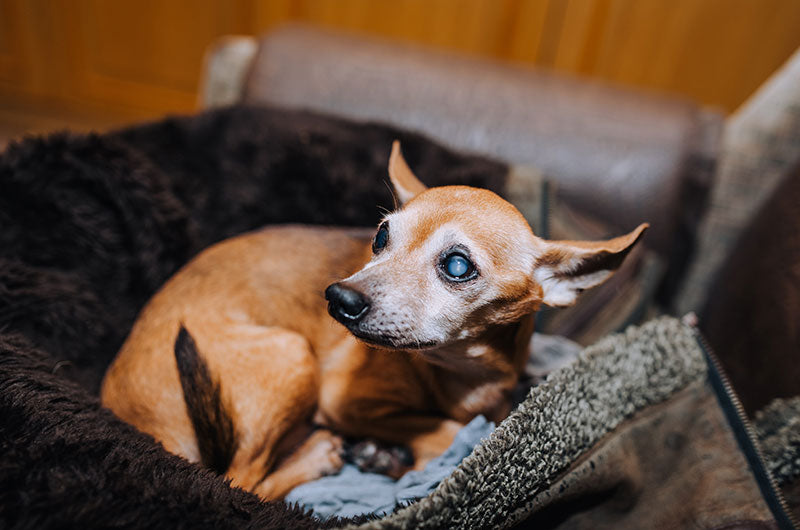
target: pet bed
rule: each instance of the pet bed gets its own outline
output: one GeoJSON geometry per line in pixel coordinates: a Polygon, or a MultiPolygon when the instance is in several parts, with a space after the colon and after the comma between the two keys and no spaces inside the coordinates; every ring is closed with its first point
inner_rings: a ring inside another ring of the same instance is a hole
{"type": "MultiPolygon", "coordinates": [[[[260,502],[253,494],[230,488],[222,478],[163,450],[158,444],[100,407],[97,396],[100,379],[144,302],[179,266],[212,242],[268,223],[295,222],[373,225],[378,219],[377,205],[391,206],[390,194],[381,181],[392,139],[400,138],[411,167],[430,185],[457,183],[481,186],[503,193],[508,167],[489,160],[450,152],[416,135],[377,125],[356,124],[301,112],[238,107],[187,118],[173,118],[104,135],[58,135],[11,144],[0,158],[0,524],[5,528],[313,528],[364,524],[383,528],[528,526],[637,528],[692,521],[707,526],[774,520],[786,527],[792,523],[778,486],[794,481],[791,454],[773,443],[769,462],[760,457],[752,435],[733,411],[729,395],[692,330],[674,319],[661,319],[604,340],[584,352],[579,361],[552,374],[430,495],[381,519],[321,520],[293,505],[260,502]],[[778,484],[768,469],[782,470],[778,484]]],[[[792,413],[776,413],[764,436],[777,440],[796,439],[792,413]]]]}

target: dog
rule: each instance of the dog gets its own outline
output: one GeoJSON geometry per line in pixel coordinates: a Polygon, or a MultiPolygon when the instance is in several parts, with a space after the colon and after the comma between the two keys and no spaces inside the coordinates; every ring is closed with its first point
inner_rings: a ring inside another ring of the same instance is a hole
{"type": "Polygon", "coordinates": [[[368,437],[409,448],[417,470],[449,447],[457,431],[479,413],[498,423],[511,411],[511,393],[525,365],[536,312],[541,305],[560,306],[572,305],[581,291],[603,282],[615,271],[648,227],[644,223],[628,234],[603,242],[547,241],[535,236],[518,209],[488,190],[459,186],[426,188],[407,166],[397,142],[393,144],[388,170],[400,206],[373,231],[309,226],[276,226],[229,239],[207,249],[171,278],[144,308],[104,379],[100,398],[117,416],[156,438],[167,450],[226,475],[233,484],[269,500],[281,498],[297,485],[337,471],[342,465],[342,437],[368,437]]]}

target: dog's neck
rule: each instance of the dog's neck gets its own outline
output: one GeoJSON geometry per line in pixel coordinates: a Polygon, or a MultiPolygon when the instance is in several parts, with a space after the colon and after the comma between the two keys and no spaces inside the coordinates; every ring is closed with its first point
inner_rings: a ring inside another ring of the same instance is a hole
{"type": "Polygon", "coordinates": [[[528,357],[530,339],[533,332],[534,317],[532,313],[519,322],[492,327],[477,340],[466,341],[422,353],[412,354],[412,362],[442,411],[450,417],[465,422],[482,413],[491,421],[499,422],[510,412],[511,394],[523,371],[528,357]]]}

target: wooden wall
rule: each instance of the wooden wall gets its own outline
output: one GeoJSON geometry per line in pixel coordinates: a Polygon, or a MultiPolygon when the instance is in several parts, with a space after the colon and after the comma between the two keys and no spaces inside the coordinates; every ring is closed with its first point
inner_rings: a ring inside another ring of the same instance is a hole
{"type": "Polygon", "coordinates": [[[28,108],[67,109],[109,114],[128,120],[194,109],[204,49],[217,37],[227,34],[260,34],[284,22],[297,20],[427,44],[495,58],[540,66],[683,95],[731,112],[800,45],[800,0],[89,0],[0,0],[0,103],[28,108]]]}

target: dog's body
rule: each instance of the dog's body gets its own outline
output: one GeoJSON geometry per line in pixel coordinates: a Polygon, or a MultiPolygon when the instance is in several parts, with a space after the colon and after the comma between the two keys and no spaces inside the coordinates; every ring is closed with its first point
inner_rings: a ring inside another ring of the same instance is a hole
{"type": "Polygon", "coordinates": [[[460,427],[479,413],[499,422],[510,410],[510,394],[524,366],[535,312],[541,304],[569,305],[581,290],[606,280],[639,238],[646,225],[625,236],[605,242],[547,242],[535,237],[516,208],[486,190],[455,186],[428,190],[412,175],[395,146],[389,172],[404,208],[387,216],[370,248],[370,234],[359,230],[301,227],[273,227],[225,241],[205,251],[168,282],[146,307],[104,380],[102,401],[123,419],[158,438],[168,450],[210,466],[210,459],[238,485],[269,499],[282,497],[293,487],[341,467],[339,435],[370,437],[410,447],[417,469],[445,450],[460,427]],[[227,429],[227,452],[217,459],[207,441],[227,429]],[[330,300],[327,313],[321,293],[330,300]],[[312,423],[324,427],[311,433],[312,423]]]}

